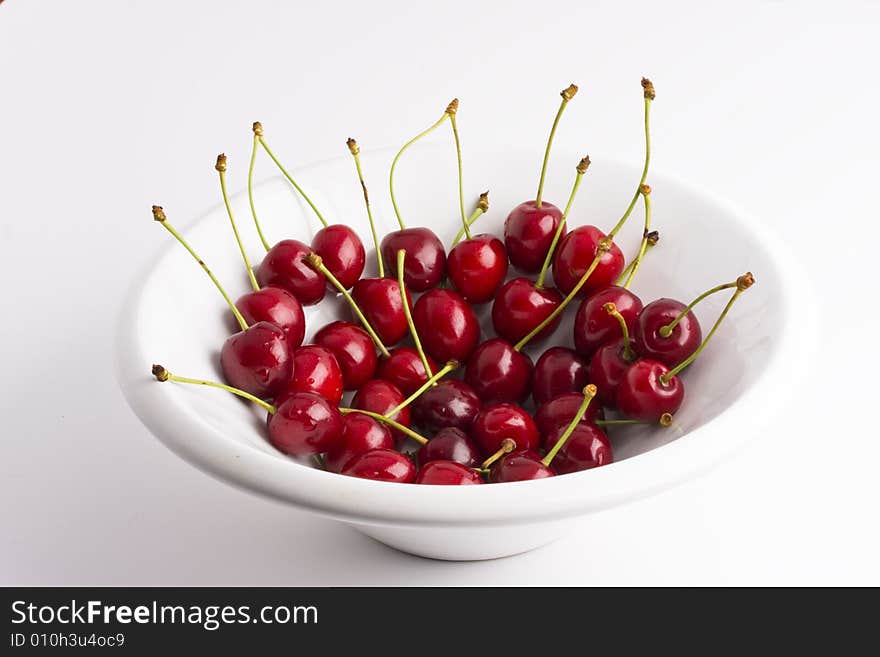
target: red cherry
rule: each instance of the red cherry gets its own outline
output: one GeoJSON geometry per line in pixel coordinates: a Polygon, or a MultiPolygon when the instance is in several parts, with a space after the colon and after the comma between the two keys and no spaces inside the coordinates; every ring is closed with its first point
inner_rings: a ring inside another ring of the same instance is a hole
{"type": "Polygon", "coordinates": [[[513,404],[503,403],[484,408],[475,418],[472,428],[472,436],[485,456],[492,455],[502,447],[502,442],[506,439],[512,439],[515,444],[514,451],[519,452],[537,448],[541,442],[538,430],[533,419],[525,410],[513,404]]]}
{"type": "Polygon", "coordinates": [[[467,362],[480,340],[480,326],[472,308],[462,296],[451,290],[438,288],[428,291],[419,298],[413,309],[413,320],[425,351],[433,358],[439,362],[457,361],[461,363],[467,362]]]}
{"type": "MultiPolygon", "coordinates": [[[[545,287],[539,290],[532,280],[522,277],[512,279],[503,285],[496,296],[492,309],[492,323],[498,335],[514,343],[522,339],[552,313],[564,299],[557,289],[550,287],[545,287]]],[[[545,337],[553,332],[561,320],[561,314],[534,337],[538,338],[545,337]]]]}
{"type": "Polygon", "coordinates": [[[346,289],[350,289],[360,277],[363,271],[365,263],[365,251],[363,243],[355,231],[347,226],[339,224],[334,224],[323,228],[316,233],[312,240],[312,251],[320,256],[324,264],[346,289]]]}
{"type": "Polygon", "coordinates": [[[565,393],[583,390],[584,386],[591,380],[588,376],[587,362],[573,351],[564,347],[551,347],[540,356],[535,366],[532,388],[532,395],[536,404],[542,404],[560,395],[565,393]]]}
{"type": "MultiPolygon", "coordinates": [[[[553,277],[558,288],[565,294],[570,293],[590,267],[598,252],[599,242],[607,236],[597,227],[588,225],[576,228],[567,234],[560,242],[553,259],[553,277]]],[[[586,295],[614,284],[624,268],[624,257],[620,249],[612,242],[608,251],[602,255],[596,267],[579,292],[586,295]]]]}
{"type": "Polygon", "coordinates": [[[543,200],[540,207],[536,207],[536,201],[532,200],[517,205],[506,218],[504,229],[504,239],[509,259],[512,265],[525,272],[534,273],[540,270],[545,259],[562,216],[562,211],[553,204],[543,200]]]}
{"type": "MultiPolygon", "coordinates": [[[[642,301],[635,294],[620,286],[613,285],[597,291],[582,302],[575,316],[573,333],[574,337],[574,345],[577,352],[586,358],[590,358],[599,347],[622,337],[621,327],[617,319],[603,309],[604,303],[613,303],[625,320],[631,335],[634,335],[637,318],[643,307],[642,301]]],[[[603,390],[599,385],[600,396],[603,390]]]]}
{"type": "Polygon", "coordinates": [[[501,483],[548,478],[555,475],[552,469],[542,463],[541,458],[535,451],[527,452],[514,452],[503,457],[492,469],[489,476],[490,482],[495,483],[501,483]]]}
{"type": "Polygon", "coordinates": [[[348,413],[343,416],[343,427],[342,436],[338,444],[325,455],[324,461],[326,469],[331,472],[339,473],[355,458],[373,449],[390,449],[394,447],[394,441],[388,429],[381,423],[368,416],[361,413],[348,413]]]}
{"type": "MultiPolygon", "coordinates": [[[[560,395],[540,406],[534,418],[541,435],[546,435],[558,427],[566,427],[576,416],[583,400],[583,393],[572,392],[560,395]]],[[[580,423],[591,424],[597,419],[603,416],[600,404],[591,403],[580,423]]]]}
{"type": "Polygon", "coordinates": [[[661,362],[670,367],[676,366],[696,351],[702,340],[702,334],[699,322],[693,312],[689,311],[672,330],[668,337],[662,337],[660,330],[675,319],[687,307],[682,303],[673,299],[661,298],[650,303],[639,313],[633,334],[634,346],[640,356],[661,362]]]}
{"type": "Polygon", "coordinates": [[[317,394],[326,399],[332,404],[338,405],[341,400],[343,392],[343,378],[342,371],[332,351],[319,345],[306,345],[294,350],[294,373],[287,386],[285,393],[277,401],[286,397],[288,393],[309,392],[317,394]]]}
{"type": "MultiPolygon", "coordinates": [[[[376,374],[378,378],[389,381],[395,385],[407,396],[411,395],[427,381],[429,376],[425,371],[424,365],[416,349],[409,347],[399,347],[389,351],[389,356],[380,362],[376,374]]],[[[433,360],[428,357],[428,362],[433,374],[440,369],[433,360]]]]}
{"type": "Polygon", "coordinates": [[[473,304],[483,303],[493,298],[506,277],[508,265],[507,254],[503,243],[493,235],[482,234],[460,242],[449,253],[447,267],[449,277],[456,289],[464,299],[473,304]]]}
{"type": "Polygon", "coordinates": [[[360,327],[352,323],[343,321],[336,321],[325,326],[316,333],[313,340],[315,344],[323,347],[333,353],[340,367],[343,378],[343,387],[347,390],[356,390],[373,377],[376,371],[378,360],[374,343],[367,332],[360,327]]]}
{"type": "Polygon", "coordinates": [[[388,482],[399,483],[411,483],[415,480],[416,468],[412,461],[404,455],[391,449],[373,449],[353,459],[342,472],[343,475],[388,482]]]}
{"type": "Polygon", "coordinates": [[[299,392],[289,396],[268,419],[269,439],[272,445],[284,453],[294,456],[306,456],[321,453],[335,448],[340,442],[343,431],[343,420],[338,408],[319,395],[309,392],[299,392]]]}
{"type": "Polygon", "coordinates": [[[309,246],[297,240],[287,239],[278,243],[270,249],[256,270],[256,276],[261,286],[273,286],[283,288],[292,294],[304,305],[314,305],[323,299],[326,288],[326,279],[306,263],[304,259],[312,250],[309,246]]]}
{"type": "Polygon", "coordinates": [[[626,371],[632,363],[632,359],[627,359],[624,341],[621,339],[602,346],[593,356],[589,365],[589,379],[598,387],[598,398],[606,407],[616,407],[617,391],[626,371]]]}
{"type": "Polygon", "coordinates": [[[264,321],[276,325],[284,331],[291,349],[295,349],[302,344],[305,332],[305,317],[301,303],[291,294],[285,290],[275,287],[266,287],[256,291],[246,293],[237,300],[235,304],[248,325],[264,321]]]}
{"type": "Polygon", "coordinates": [[[482,343],[471,356],[465,372],[465,380],[476,392],[484,404],[493,404],[501,402],[520,402],[526,399],[529,393],[533,367],[531,359],[527,355],[515,350],[509,342],[500,338],[493,338],[482,343]]]}
{"type": "Polygon", "coordinates": [[[412,408],[412,415],[416,424],[430,432],[436,432],[448,428],[453,428],[465,431],[469,430],[475,417],[482,408],[482,404],[477,394],[469,384],[456,379],[445,379],[428,389],[417,399],[412,408]]]}
{"type": "Polygon", "coordinates": [[[434,461],[453,461],[469,467],[477,467],[482,462],[482,457],[478,447],[470,437],[459,429],[448,427],[441,430],[417,451],[417,462],[422,465],[434,461]]]}
{"type": "Polygon", "coordinates": [[[415,483],[429,485],[463,485],[484,484],[483,480],[478,471],[453,461],[445,460],[434,460],[423,466],[416,477],[415,483]]]}
{"type": "Polygon", "coordinates": [[[294,366],[293,356],[284,331],[276,325],[265,322],[259,322],[246,329],[234,334],[225,341],[221,349],[220,360],[224,378],[228,384],[261,398],[273,397],[290,380],[294,366]]]}
{"type": "Polygon", "coordinates": [[[351,295],[383,343],[389,347],[401,341],[408,332],[408,327],[405,315],[398,282],[390,278],[360,279],[354,286],[351,295]]]}
{"type": "MultiPolygon", "coordinates": [[[[388,417],[406,427],[410,427],[411,422],[410,407],[405,407],[395,414],[390,416],[387,414],[405,400],[405,396],[400,389],[391,382],[380,379],[372,379],[362,386],[355,394],[350,407],[373,412],[388,417]]],[[[393,436],[400,442],[406,441],[407,436],[396,430],[391,430],[393,436]]]]}
{"type": "Polygon", "coordinates": [[[678,376],[671,376],[666,384],[660,379],[670,371],[668,367],[660,362],[648,359],[639,359],[628,368],[618,386],[617,397],[617,408],[630,419],[652,423],[658,422],[664,413],[674,414],[680,408],[684,395],[684,386],[678,376]]]}
{"type": "Polygon", "coordinates": [[[401,249],[406,251],[404,266],[404,284],[413,291],[422,292],[435,287],[442,279],[446,270],[446,254],[443,244],[429,228],[407,228],[388,233],[381,242],[380,250],[387,267],[392,271],[396,271],[397,253],[401,249]]]}
{"type": "MultiPolygon", "coordinates": [[[[565,474],[590,469],[611,463],[613,459],[612,447],[605,433],[595,425],[578,424],[554,458],[551,465],[557,474],[565,474]]],[[[545,437],[544,445],[548,450],[554,446],[565,430],[565,427],[558,427],[545,437]]]]}

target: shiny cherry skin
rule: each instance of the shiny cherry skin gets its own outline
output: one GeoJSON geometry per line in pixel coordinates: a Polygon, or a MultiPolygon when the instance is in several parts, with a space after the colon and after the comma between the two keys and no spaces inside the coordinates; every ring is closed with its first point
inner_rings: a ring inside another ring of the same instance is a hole
{"type": "Polygon", "coordinates": [[[478,471],[453,461],[443,460],[433,460],[420,468],[415,481],[416,484],[431,485],[465,485],[484,484],[483,479],[478,471]]]}
{"type": "Polygon", "coordinates": [[[538,272],[543,264],[562,216],[561,210],[553,204],[543,201],[539,209],[533,199],[516,206],[507,217],[504,227],[504,241],[511,264],[522,271],[530,273],[538,272]]]}
{"type": "Polygon", "coordinates": [[[463,363],[467,362],[480,340],[480,326],[472,307],[461,295],[452,290],[437,288],[424,293],[417,301],[413,310],[413,320],[424,350],[438,362],[447,362],[453,360],[463,363]]]}
{"type": "Polygon", "coordinates": [[[444,277],[446,270],[446,253],[443,244],[434,232],[427,228],[417,227],[389,232],[381,241],[380,250],[387,269],[392,272],[397,272],[397,254],[402,248],[406,253],[404,261],[404,283],[410,289],[417,292],[423,292],[436,286],[444,277]]]}
{"type": "Polygon", "coordinates": [[[469,431],[474,419],[482,408],[482,402],[474,389],[463,381],[455,379],[444,379],[424,392],[412,405],[412,417],[416,425],[432,433],[448,428],[455,428],[465,432],[469,431]]]}
{"type": "Polygon", "coordinates": [[[468,435],[459,429],[449,427],[441,430],[417,451],[417,461],[420,465],[439,460],[456,462],[468,467],[478,467],[483,459],[478,446],[468,435]]]}
{"type": "Polygon", "coordinates": [[[391,449],[374,449],[356,457],[350,462],[342,472],[343,475],[367,479],[396,483],[413,483],[416,476],[416,467],[410,459],[401,453],[391,449]]]}
{"type": "MultiPolygon", "coordinates": [[[[522,277],[518,277],[510,280],[501,287],[492,306],[492,323],[498,335],[514,343],[526,336],[555,310],[561,304],[563,297],[557,289],[552,287],[537,288],[533,280],[522,277]]],[[[562,318],[560,314],[535,337],[539,339],[548,336],[555,330],[562,318]]]]}
{"type": "Polygon", "coordinates": [[[516,445],[514,451],[519,452],[537,448],[540,444],[540,437],[537,426],[531,416],[522,408],[513,404],[503,403],[484,408],[475,418],[472,428],[472,437],[482,451],[485,457],[492,455],[502,446],[502,442],[508,438],[513,440],[516,445]]]}
{"type": "Polygon", "coordinates": [[[582,390],[591,380],[588,375],[588,365],[586,361],[573,351],[564,347],[551,347],[542,354],[536,362],[532,386],[532,395],[536,404],[542,404],[562,394],[582,390]]]}
{"type": "MultiPolygon", "coordinates": [[[[389,351],[389,356],[380,362],[376,373],[377,378],[383,379],[391,382],[395,385],[407,396],[411,395],[427,381],[429,376],[425,371],[424,365],[416,349],[409,347],[398,347],[389,351]]],[[[436,373],[440,368],[429,356],[428,363],[431,369],[432,373],[436,373]]]]}
{"type": "Polygon", "coordinates": [[[323,299],[327,283],[326,278],[305,262],[304,258],[312,252],[311,247],[297,240],[287,239],[280,242],[271,248],[255,271],[256,277],[261,286],[275,286],[286,290],[292,294],[304,305],[315,305],[323,299]]]}
{"type": "Polygon", "coordinates": [[[287,385],[285,391],[276,401],[283,399],[288,393],[309,392],[317,394],[326,399],[332,404],[338,405],[342,399],[343,389],[343,378],[342,371],[332,351],[319,345],[305,345],[295,350],[293,354],[294,364],[293,375],[287,385]]]}
{"type": "MultiPolygon", "coordinates": [[[[594,425],[587,425],[579,424],[570,435],[563,446],[551,462],[552,469],[559,475],[590,469],[611,463],[613,459],[613,452],[609,441],[605,433],[599,428],[594,425]]],[[[564,432],[565,427],[559,427],[545,437],[545,449],[551,449],[564,432]]]]}
{"type": "MultiPolygon", "coordinates": [[[[406,427],[410,427],[411,421],[411,413],[409,405],[392,416],[387,414],[405,400],[405,396],[400,389],[391,382],[380,379],[371,379],[355,393],[351,403],[352,408],[370,411],[388,417],[406,427]]],[[[390,429],[392,434],[398,442],[404,442],[408,437],[395,429],[390,429]]]]}
{"type": "Polygon", "coordinates": [[[344,390],[356,390],[369,380],[374,377],[378,363],[378,359],[374,343],[368,333],[360,327],[350,322],[336,321],[327,325],[318,331],[313,338],[314,343],[330,351],[334,355],[342,373],[344,390]]]}
{"type": "MultiPolygon", "coordinates": [[[[391,347],[402,340],[408,333],[408,326],[405,314],[398,282],[390,278],[371,278],[358,280],[353,287],[351,294],[355,302],[361,310],[386,347],[391,347]]],[[[411,302],[407,290],[407,299],[411,302]]]]}
{"type": "Polygon", "coordinates": [[[660,377],[668,373],[670,369],[661,362],[648,359],[638,359],[627,369],[618,387],[617,396],[617,407],[628,418],[640,421],[653,423],[658,422],[664,413],[674,414],[680,407],[684,397],[684,387],[679,377],[675,376],[670,378],[667,384],[661,382],[660,377]]]}
{"type": "Polygon", "coordinates": [[[591,382],[597,386],[597,391],[598,400],[604,405],[612,408],[616,407],[617,391],[626,371],[632,363],[624,357],[625,353],[623,339],[618,339],[599,348],[592,357],[589,364],[589,377],[591,382]]]}
{"type": "Polygon", "coordinates": [[[289,395],[284,402],[277,407],[277,411],[269,416],[268,423],[269,441],[279,450],[286,454],[294,456],[306,456],[326,452],[335,448],[341,440],[343,432],[343,420],[338,408],[319,395],[309,392],[300,392],[289,395]]]}
{"type": "MultiPolygon", "coordinates": [[[[573,392],[560,395],[540,406],[534,417],[536,425],[542,435],[546,435],[559,426],[567,427],[577,414],[584,397],[581,392],[573,392]]],[[[603,417],[602,409],[600,404],[592,402],[588,407],[586,412],[580,422],[582,424],[593,424],[596,419],[603,417]]]]}
{"type": "Polygon", "coordinates": [[[491,483],[501,483],[541,479],[555,476],[554,471],[541,462],[541,457],[534,451],[516,452],[503,456],[490,471],[489,479],[491,483]]]}
{"type": "Polygon", "coordinates": [[[603,345],[621,338],[622,332],[618,320],[602,308],[608,302],[614,303],[618,312],[624,317],[630,336],[635,336],[637,318],[643,307],[643,303],[635,294],[620,286],[613,285],[594,292],[581,303],[575,316],[573,328],[574,349],[585,358],[589,358],[603,345]]]}
{"type": "Polygon", "coordinates": [[[348,413],[343,416],[343,429],[341,439],[335,447],[327,452],[324,458],[324,463],[327,470],[336,473],[341,473],[353,459],[373,449],[394,449],[394,441],[388,429],[381,423],[366,415],[359,413],[348,413]]]}
{"type": "Polygon", "coordinates": [[[276,325],[265,322],[258,322],[226,339],[221,349],[220,362],[224,380],[230,385],[262,398],[271,398],[283,389],[293,374],[294,363],[293,354],[283,330],[276,325]]]}
{"type": "Polygon", "coordinates": [[[246,293],[237,300],[235,304],[248,325],[263,321],[276,325],[284,331],[291,349],[295,349],[302,344],[305,332],[305,317],[301,303],[291,294],[285,290],[277,287],[266,287],[256,291],[246,293]]]}
{"type": "Polygon", "coordinates": [[[685,309],[687,305],[673,299],[661,298],[650,303],[644,307],[638,316],[633,337],[636,350],[640,356],[661,362],[672,368],[692,354],[701,344],[702,334],[699,322],[691,310],[674,328],[668,338],[661,336],[659,331],[664,326],[670,323],[685,309]]]}
{"type": "Polygon", "coordinates": [[[467,364],[464,380],[474,389],[484,404],[494,404],[504,402],[522,402],[529,396],[533,370],[532,360],[526,354],[516,351],[511,343],[501,338],[494,338],[484,342],[475,350],[467,364]]]}
{"type": "Polygon", "coordinates": [[[508,261],[504,244],[495,236],[488,234],[481,234],[461,242],[450,251],[447,263],[447,273],[455,288],[465,300],[472,304],[484,303],[492,299],[506,278],[508,261]]]}
{"type": "MultiPolygon", "coordinates": [[[[595,226],[588,225],[576,228],[567,234],[560,242],[553,260],[553,273],[555,285],[566,295],[570,293],[591,265],[596,255],[600,241],[605,238],[605,234],[595,226]]],[[[586,295],[614,284],[624,268],[624,257],[618,246],[612,242],[610,249],[603,254],[597,266],[581,289],[580,294],[586,295]]]]}
{"type": "Polygon", "coordinates": [[[324,264],[346,289],[350,289],[361,276],[365,263],[365,251],[363,243],[355,231],[347,226],[339,224],[333,224],[319,230],[312,239],[311,247],[314,252],[321,257],[324,264]]]}

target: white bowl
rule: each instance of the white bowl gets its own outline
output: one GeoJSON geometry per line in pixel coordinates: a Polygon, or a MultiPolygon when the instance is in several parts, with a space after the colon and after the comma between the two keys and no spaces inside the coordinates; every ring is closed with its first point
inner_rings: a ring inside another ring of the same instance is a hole
{"type": "MultiPolygon", "coordinates": [[[[218,390],[155,381],[150,374],[150,363],[159,362],[180,375],[219,379],[218,351],[231,326],[227,308],[195,261],[158,226],[153,229],[166,241],[159,256],[137,277],[121,319],[118,350],[120,383],[131,406],[147,427],[180,457],[222,480],[341,521],[390,546],[422,556],[453,560],[489,559],[524,552],[555,540],[580,516],[649,495],[704,472],[762,430],[763,423],[798,378],[812,344],[812,312],[797,265],[764,226],[722,202],[665,175],[651,173],[654,225],[661,233],[660,245],[649,254],[632,288],[647,302],[662,295],[687,301],[706,288],[751,270],[758,283],[739,300],[709,347],[685,374],[686,399],[671,429],[641,427],[611,432],[616,462],[594,470],[539,481],[472,487],[413,486],[363,480],[324,472],[279,454],[264,438],[264,412],[218,390]]],[[[430,226],[448,245],[459,226],[454,153],[446,146],[417,146],[399,162],[398,201],[408,225],[430,226]]],[[[505,149],[467,152],[465,167],[470,206],[484,187],[491,189],[491,208],[479,227],[500,235],[507,211],[533,196],[541,153],[505,149]]],[[[353,164],[348,156],[297,170],[296,177],[328,219],[353,226],[368,244],[370,234],[353,164]]],[[[608,231],[631,198],[641,167],[610,162],[596,153],[569,220],[571,226],[592,222],[608,231]]],[[[245,274],[223,207],[218,205],[183,232],[234,296],[248,290],[245,274]]],[[[282,178],[274,178],[256,189],[257,209],[270,242],[291,236],[308,242],[319,224],[282,178]]],[[[386,190],[390,152],[362,156],[381,232],[396,227],[386,190]]],[[[567,197],[579,155],[558,147],[553,156],[545,197],[561,206],[567,197]]],[[[244,193],[233,198],[233,207],[254,264],[262,255],[244,193]]],[[[328,321],[346,313],[339,300],[329,299],[308,310],[308,338],[328,321]]],[[[618,240],[629,260],[642,233],[643,212],[639,205],[618,240]]],[[[706,333],[728,296],[719,294],[700,305],[697,313],[706,333]]],[[[570,344],[571,311],[554,337],[532,351],[533,358],[548,343],[570,344]]],[[[231,163],[230,175],[244,177],[244,163],[231,163]]],[[[187,222],[166,205],[169,220],[179,226],[187,222]]],[[[372,249],[368,250],[368,272],[375,271],[372,249]]]]}

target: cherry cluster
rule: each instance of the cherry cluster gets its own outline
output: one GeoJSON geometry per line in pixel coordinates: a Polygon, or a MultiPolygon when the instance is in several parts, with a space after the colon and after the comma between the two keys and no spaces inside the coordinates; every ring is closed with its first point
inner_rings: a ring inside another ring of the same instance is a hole
{"type": "Polygon", "coordinates": [[[328,472],[391,482],[457,485],[537,479],[594,468],[612,462],[612,444],[606,433],[608,426],[641,423],[669,426],[684,399],[685,387],[679,375],[700,353],[738,296],[754,283],[750,272],[709,290],[688,304],[664,297],[646,304],[629,288],[647,252],[658,243],[659,234],[651,229],[651,189],[646,183],[650,158],[649,113],[655,94],[652,83],[643,77],[645,158],[642,175],[624,214],[608,233],[590,224],[568,230],[567,218],[591,159],[580,160],[565,211],[542,198],[545,176],[556,127],[578,87],[566,87],[547,144],[536,197],[513,208],[505,222],[503,240],[492,234],[472,234],[471,227],[489,209],[488,192],[481,195],[471,216],[465,213],[456,99],[450,103],[437,121],[401,147],[390,167],[389,188],[399,228],[378,239],[355,140],[346,142],[355,164],[376,248],[378,277],[363,277],[367,252],[360,237],[345,224],[329,224],[267,145],[262,126],[255,122],[248,180],[249,207],[267,255],[252,269],[227,196],[225,154],[216,163],[223,199],[253,290],[233,302],[202,259],[171,225],[161,207],[153,206],[153,216],[193,255],[223,295],[241,329],[224,342],[219,359],[225,383],[185,378],[153,365],[157,380],[210,385],[228,390],[266,408],[268,441],[286,455],[312,458],[328,472]],[[451,125],[458,157],[461,228],[448,253],[439,237],[428,227],[406,227],[394,193],[394,173],[405,150],[448,120],[451,125]],[[289,238],[270,246],[260,227],[253,196],[254,161],[262,148],[323,223],[309,244],[289,238]],[[321,303],[328,289],[343,296],[351,307],[352,321],[337,320],[319,329],[305,346],[305,306],[321,303]],[[639,248],[628,266],[614,239],[641,199],[644,205],[644,226],[639,248]],[[570,346],[550,346],[534,361],[523,349],[535,339],[551,336],[571,303],[577,302],[570,346]],[[692,308],[703,299],[725,289],[734,293],[705,340],[692,308]],[[474,307],[491,302],[492,337],[484,340],[474,307]],[[350,406],[341,406],[345,390],[355,391],[350,406]],[[524,406],[531,397],[537,410],[532,416],[524,406]],[[508,277],[511,265],[520,275],[508,277]],[[545,280],[552,269],[553,286],[545,280]],[[415,441],[417,451],[404,451],[415,441]]]}

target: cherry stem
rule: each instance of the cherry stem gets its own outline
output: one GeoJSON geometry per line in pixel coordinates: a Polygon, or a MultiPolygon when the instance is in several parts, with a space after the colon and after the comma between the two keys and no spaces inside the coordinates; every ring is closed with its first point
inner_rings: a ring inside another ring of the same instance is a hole
{"type": "Polygon", "coordinates": [[[613,238],[622,227],[632,212],[641,193],[641,187],[645,182],[648,172],[651,154],[649,121],[651,104],[654,98],[654,89],[652,83],[646,78],[642,78],[642,85],[644,92],[644,121],[645,143],[645,155],[643,171],[638,185],[632,199],[622,217],[608,235],[613,238]]]}
{"type": "Polygon", "coordinates": [[[354,139],[349,138],[346,143],[353,157],[362,190],[367,213],[378,263],[378,274],[380,278],[384,278],[385,274],[384,265],[380,250],[379,243],[366,185],[365,184],[359,156],[360,150],[359,146],[354,139]]]}
{"type": "Polygon", "coordinates": [[[634,359],[634,354],[632,349],[630,336],[627,324],[625,319],[617,309],[615,304],[612,302],[608,302],[603,305],[603,309],[617,320],[620,326],[623,335],[624,347],[623,357],[625,361],[630,362],[634,359]]]}
{"type": "Polygon", "coordinates": [[[342,414],[355,413],[361,413],[393,428],[403,433],[413,439],[422,444],[426,444],[429,440],[413,430],[384,415],[360,409],[341,407],[338,409],[342,414]]]}
{"type": "Polygon", "coordinates": [[[704,299],[720,291],[737,287],[739,281],[734,281],[716,286],[698,296],[675,317],[672,322],[663,326],[658,329],[658,334],[665,339],[671,336],[674,329],[687,314],[691,312],[694,307],[704,299]]]}
{"type": "Polygon", "coordinates": [[[389,175],[389,189],[393,207],[397,220],[401,230],[405,230],[406,226],[401,216],[394,192],[394,174],[397,163],[402,154],[413,144],[436,129],[448,118],[454,114],[458,99],[454,99],[449,105],[440,118],[433,124],[421,132],[404,144],[395,156],[392,162],[389,175]]]}
{"type": "Polygon", "coordinates": [[[286,178],[311,208],[324,227],[329,225],[315,205],[302,189],[296,182],[277,158],[268,146],[262,134],[262,129],[258,139],[260,144],[286,178]]]}
{"type": "Polygon", "coordinates": [[[448,373],[458,368],[460,364],[456,361],[449,361],[444,367],[427,379],[425,383],[397,406],[387,414],[393,416],[419,398],[425,391],[433,386],[448,373]]]}
{"type": "Polygon", "coordinates": [[[479,469],[482,470],[486,470],[494,463],[503,456],[512,452],[516,447],[516,442],[510,438],[506,438],[502,440],[500,448],[486,459],[482,463],[479,469]]]}
{"type": "Polygon", "coordinates": [[[592,400],[597,395],[597,387],[593,384],[588,384],[583,390],[584,398],[575,416],[552,448],[544,457],[541,462],[546,466],[549,467],[553,459],[562,448],[585,414],[592,400]]]}
{"type": "Polygon", "coordinates": [[[659,377],[659,381],[664,385],[668,385],[670,379],[678,374],[695,360],[709,342],[730,310],[734,303],[741,294],[754,284],[754,278],[750,272],[748,272],[737,279],[735,291],[717,319],[709,333],[696,350],[686,359],[669,371],[659,377]]]}
{"type": "Polygon", "coordinates": [[[643,234],[638,253],[624,285],[624,289],[629,289],[634,277],[637,272],[646,253],[650,234],[651,204],[650,196],[651,188],[646,184],[640,185],[640,193],[643,197],[645,210],[645,220],[643,234]]]}
{"type": "Polygon", "coordinates": [[[387,349],[348,291],[324,264],[320,256],[315,253],[310,253],[303,258],[311,267],[325,276],[330,282],[344,297],[349,304],[361,323],[372,339],[384,357],[388,357],[389,353],[387,349]]]}
{"type": "Polygon", "coordinates": [[[542,166],[538,189],[535,201],[535,207],[540,208],[542,204],[543,191],[549,156],[556,131],[562,115],[568,103],[578,91],[578,87],[572,84],[560,93],[562,100],[554,120],[548,139],[543,161],[542,166]]]}
{"type": "Polygon", "coordinates": [[[172,381],[182,383],[206,386],[225,390],[259,405],[272,414],[277,413],[277,407],[245,391],[217,382],[178,376],[171,373],[161,365],[154,364],[151,371],[159,382],[172,381]]]}
{"type": "Polygon", "coordinates": [[[601,240],[597,248],[597,254],[589,267],[572,290],[552,312],[540,323],[514,346],[514,351],[520,351],[537,335],[545,328],[553,322],[556,317],[564,311],[567,306],[577,295],[581,289],[595,270],[601,260],[602,256],[609,250],[612,241],[606,237],[601,240]]]}
{"type": "Polygon", "coordinates": [[[176,229],[167,221],[166,216],[161,206],[153,205],[152,210],[154,220],[160,222],[190,254],[204,270],[223,297],[239,324],[242,330],[247,330],[248,325],[244,318],[218,280],[205,263],[176,229]]]}
{"type": "Polygon", "coordinates": [[[471,236],[465,213],[464,204],[463,181],[463,171],[461,150],[460,141],[456,118],[457,105],[450,114],[450,121],[453,133],[456,148],[458,175],[458,185],[460,212],[463,228],[469,240],[471,236]]]}
{"type": "MultiPolygon", "coordinates": [[[[652,422],[646,422],[638,420],[626,419],[606,420],[598,419],[593,422],[600,427],[607,426],[630,425],[655,424],[652,422]]],[[[670,427],[673,421],[673,415],[667,412],[662,414],[658,422],[662,427],[670,427]]]]}
{"type": "MultiPolygon", "coordinates": [[[[489,206],[488,199],[489,192],[487,191],[480,195],[480,199],[475,210],[467,220],[466,224],[468,228],[473,225],[478,218],[488,211],[489,206]]],[[[465,228],[462,226],[452,243],[452,248],[454,248],[462,239],[465,235],[465,228]]],[[[470,233],[468,232],[468,238],[470,238],[470,233]]]]}
{"type": "Polygon", "coordinates": [[[558,242],[565,227],[566,221],[581,182],[582,177],[589,167],[590,161],[589,156],[585,156],[577,165],[577,174],[566,206],[553,237],[552,241],[535,284],[535,286],[538,290],[542,290],[544,286],[544,280],[549,267],[558,242]]]}
{"type": "Polygon", "coordinates": [[[252,128],[254,133],[253,144],[249,165],[247,186],[248,192],[248,198],[251,212],[258,235],[266,251],[270,251],[270,246],[263,233],[256,213],[253,195],[253,181],[256,157],[259,145],[259,138],[262,134],[262,126],[260,122],[254,122],[252,128]]]}
{"type": "MultiPolygon", "coordinates": [[[[646,240],[646,247],[643,256],[659,243],[659,232],[655,230],[650,232],[642,238],[646,240]]],[[[637,257],[633,259],[628,263],[615,282],[619,287],[628,276],[639,259],[637,254],[637,257]]],[[[641,252],[641,243],[639,249],[641,252]]]]}
{"type": "Polygon", "coordinates": [[[397,253],[397,279],[405,318],[416,349],[427,375],[431,377],[433,373],[426,355],[423,348],[413,319],[411,310],[409,306],[404,279],[404,263],[406,252],[401,248],[397,253]]]}
{"type": "Polygon", "coordinates": [[[217,158],[215,168],[219,174],[222,196],[233,231],[237,243],[252,287],[255,291],[259,291],[260,287],[255,277],[237,228],[229,200],[227,190],[225,176],[227,165],[226,155],[221,153],[217,158]]]}

